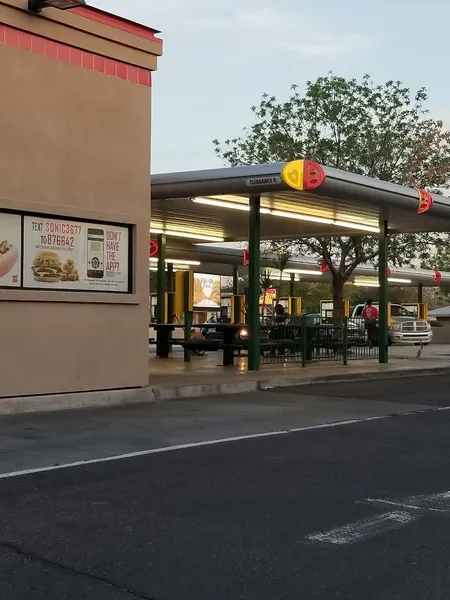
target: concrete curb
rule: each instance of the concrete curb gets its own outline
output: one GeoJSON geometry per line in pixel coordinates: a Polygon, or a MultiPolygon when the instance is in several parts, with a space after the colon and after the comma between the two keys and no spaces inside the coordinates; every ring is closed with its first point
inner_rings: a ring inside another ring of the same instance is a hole
{"type": "Polygon", "coordinates": [[[52,395],[0,398],[0,415],[8,415],[38,412],[47,412],[76,409],[148,403],[156,400],[152,388],[137,388],[125,390],[114,390],[52,395]]]}
{"type": "Polygon", "coordinates": [[[414,377],[441,374],[450,374],[450,366],[442,367],[423,368],[419,369],[415,368],[406,368],[396,371],[356,373],[349,374],[347,373],[316,377],[305,380],[275,380],[261,381],[258,390],[263,391],[269,389],[306,386],[316,384],[338,382],[346,382],[372,380],[397,379],[407,377],[414,377]]]}
{"type": "Polygon", "coordinates": [[[441,374],[450,374],[450,366],[441,367],[419,368],[410,367],[395,371],[356,373],[344,373],[312,376],[307,379],[299,379],[293,378],[287,379],[273,378],[238,381],[222,383],[167,387],[161,386],[123,390],[117,390],[54,395],[7,398],[0,399],[0,415],[8,415],[39,412],[44,412],[113,406],[143,404],[181,399],[203,398],[210,396],[219,396],[294,387],[306,387],[313,384],[370,380],[396,379],[406,377],[414,377],[441,374]]]}
{"type": "Polygon", "coordinates": [[[242,381],[212,384],[192,385],[188,386],[168,387],[154,387],[152,391],[156,401],[165,401],[169,400],[197,398],[209,396],[215,396],[244,393],[257,391],[259,381],[242,381]]]}

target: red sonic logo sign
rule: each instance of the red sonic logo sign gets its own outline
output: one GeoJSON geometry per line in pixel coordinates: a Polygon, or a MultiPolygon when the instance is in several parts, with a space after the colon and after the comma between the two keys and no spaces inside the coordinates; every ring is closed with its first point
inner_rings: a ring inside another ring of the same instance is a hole
{"type": "Polygon", "coordinates": [[[320,272],[323,273],[327,272],[329,270],[329,266],[328,266],[323,258],[322,258],[320,262],[320,272]]]}
{"type": "Polygon", "coordinates": [[[435,270],[434,273],[434,281],[435,283],[439,283],[440,282],[442,278],[442,274],[437,270],[435,270]]]}
{"type": "Polygon", "coordinates": [[[157,242],[153,240],[150,240],[149,251],[149,257],[153,257],[157,255],[159,248],[157,242]]]}
{"type": "Polygon", "coordinates": [[[430,193],[422,189],[418,189],[419,199],[419,204],[418,208],[417,213],[420,214],[427,212],[432,208],[433,203],[433,199],[430,193]]]}

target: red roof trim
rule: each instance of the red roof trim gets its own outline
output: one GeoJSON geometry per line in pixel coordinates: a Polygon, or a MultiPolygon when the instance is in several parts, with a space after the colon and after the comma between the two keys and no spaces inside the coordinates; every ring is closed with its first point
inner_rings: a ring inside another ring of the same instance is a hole
{"type": "Polygon", "coordinates": [[[81,7],[73,9],[70,12],[80,16],[109,26],[134,35],[148,39],[162,44],[162,40],[154,35],[161,32],[108,12],[90,6],[88,7],[81,7]]]}
{"type": "Polygon", "coordinates": [[[144,68],[118,61],[71,46],[2,24],[0,24],[0,46],[3,44],[17,48],[75,66],[100,73],[109,76],[120,78],[133,83],[151,87],[151,71],[144,68]]]}

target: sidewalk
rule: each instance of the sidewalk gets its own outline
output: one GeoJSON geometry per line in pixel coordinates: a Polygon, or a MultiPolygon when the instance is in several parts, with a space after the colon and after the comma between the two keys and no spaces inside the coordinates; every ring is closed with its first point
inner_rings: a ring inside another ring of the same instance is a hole
{"type": "Polygon", "coordinates": [[[150,357],[150,387],[155,399],[159,401],[181,398],[189,398],[248,392],[270,388],[280,388],[326,381],[353,381],[357,379],[377,379],[410,375],[424,375],[450,371],[450,346],[433,346],[422,349],[421,358],[417,359],[418,347],[400,347],[390,350],[390,362],[386,365],[381,365],[375,360],[349,362],[347,366],[335,363],[312,364],[304,368],[298,363],[285,364],[263,365],[258,373],[248,372],[245,358],[238,360],[236,366],[225,368],[218,366],[221,358],[220,354],[211,353],[201,357],[192,357],[191,363],[184,363],[181,355],[174,354],[173,358],[160,360],[155,357],[150,357]]]}
{"type": "Polygon", "coordinates": [[[144,388],[101,391],[0,399],[0,415],[39,412],[59,411],[73,409],[144,404],[179,399],[204,398],[249,392],[268,389],[306,385],[321,382],[395,378],[414,375],[424,376],[439,373],[450,373],[450,346],[436,345],[422,349],[421,359],[417,359],[418,347],[401,347],[390,350],[390,364],[380,365],[376,360],[350,361],[348,366],[336,363],[311,364],[304,368],[299,363],[263,365],[258,373],[248,372],[246,358],[238,359],[235,367],[220,367],[221,353],[209,353],[203,357],[193,356],[190,363],[183,363],[183,353],[174,353],[171,359],[158,359],[150,353],[149,362],[149,386],[144,388]]]}

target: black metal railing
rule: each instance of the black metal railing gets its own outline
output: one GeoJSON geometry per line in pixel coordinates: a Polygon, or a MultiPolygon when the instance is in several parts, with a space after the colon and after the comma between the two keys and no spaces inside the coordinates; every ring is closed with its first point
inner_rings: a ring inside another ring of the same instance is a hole
{"type": "Polygon", "coordinates": [[[378,359],[378,348],[377,337],[378,329],[376,324],[368,326],[361,320],[355,320],[344,317],[325,317],[306,315],[301,317],[291,318],[284,322],[278,322],[263,325],[261,329],[261,362],[265,364],[298,362],[304,365],[313,362],[341,362],[345,365],[350,360],[378,359]]]}

